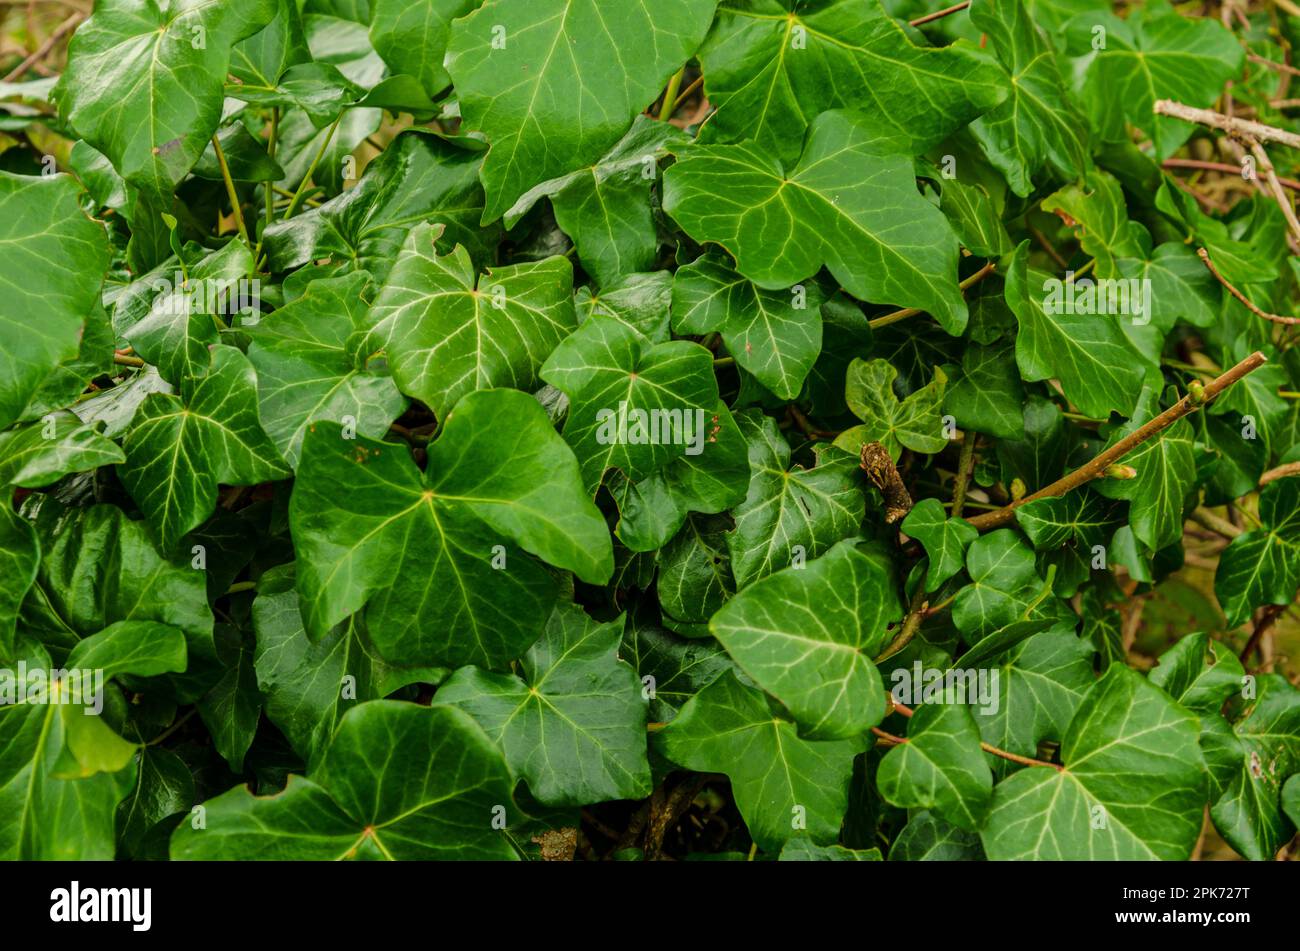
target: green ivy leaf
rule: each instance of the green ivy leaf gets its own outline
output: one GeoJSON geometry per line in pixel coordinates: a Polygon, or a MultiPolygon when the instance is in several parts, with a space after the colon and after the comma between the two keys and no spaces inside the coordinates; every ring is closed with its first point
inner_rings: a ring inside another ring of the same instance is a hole
{"type": "Polygon", "coordinates": [[[898,152],[898,141],[859,113],[836,111],[820,114],[811,124],[799,161],[785,165],[754,145],[692,145],[665,174],[664,208],[695,241],[720,243],[736,260],[736,270],[762,288],[786,291],[813,276],[824,264],[850,294],[874,303],[910,306],[930,311],[950,333],[961,333],[968,315],[956,283],[957,240],[942,213],[916,192],[911,158],[898,152]]]}
{"type": "Polygon", "coordinates": [[[784,160],[794,159],[806,128],[826,109],[867,108],[916,155],[926,151],[1006,97],[996,71],[988,59],[963,41],[939,50],[917,45],[877,1],[819,0],[810,4],[786,0],[725,0],[700,55],[708,97],[717,107],[700,134],[705,142],[753,141],[761,149],[784,160]]]}
{"type": "Polygon", "coordinates": [[[563,433],[580,462],[584,484],[593,495],[607,470],[616,469],[635,481],[686,455],[702,453],[718,394],[709,351],[697,344],[681,340],[657,344],[622,322],[607,317],[587,320],[553,351],[540,370],[542,378],[570,396],[570,405],[563,433]]]}
{"type": "Polygon", "coordinates": [[[1210,107],[1225,83],[1239,73],[1244,62],[1244,51],[1233,35],[1212,19],[1189,19],[1174,11],[1166,2],[1135,10],[1136,15],[1124,20],[1107,11],[1081,13],[1067,24],[1070,53],[1079,54],[1093,50],[1094,26],[1104,27],[1106,44],[1090,62],[1082,90],[1091,107],[1092,115],[1109,141],[1123,138],[1125,121],[1147,133],[1154,143],[1156,160],[1164,160],[1192,134],[1193,126],[1180,120],[1154,115],[1154,101],[1168,98],[1196,107],[1210,107]]]}
{"type": "Polygon", "coordinates": [[[1045,498],[1024,503],[1015,510],[1016,520],[1040,555],[1040,564],[1055,565],[1057,570],[1054,591],[1064,597],[1072,597],[1079,585],[1087,581],[1095,567],[1104,569],[1106,545],[1122,522],[1118,506],[1084,487],[1061,496],[1045,498]]]}
{"type": "Polygon", "coordinates": [[[539,367],[575,326],[572,298],[572,266],[561,256],[488,270],[477,277],[469,253],[459,245],[447,256],[439,256],[434,246],[443,228],[422,223],[411,230],[369,314],[373,337],[385,350],[397,384],[405,394],[423,400],[440,419],[468,392],[502,385],[527,391],[536,388],[539,367]]]}
{"type": "Polygon", "coordinates": [[[534,797],[545,805],[578,805],[616,799],[637,799],[649,795],[652,786],[646,752],[646,707],[635,671],[616,656],[623,633],[623,618],[603,625],[594,621],[575,604],[560,604],[552,614],[543,635],[521,659],[521,675],[488,673],[472,666],[458,670],[438,689],[437,699],[471,715],[502,750],[512,773],[525,779],[534,797]]]}
{"type": "Polygon", "coordinates": [[[370,637],[384,659],[397,664],[504,665],[539,635],[558,591],[550,573],[526,551],[593,584],[605,583],[612,570],[611,545],[605,523],[581,487],[577,462],[530,395],[504,390],[485,390],[466,395],[445,421],[440,438],[429,447],[427,471],[420,473],[404,447],[359,437],[344,440],[340,426],[320,422],[306,436],[289,514],[299,560],[297,583],[308,634],[317,639],[363,606],[370,637]]]}
{"type": "Polygon", "coordinates": [[[1241,663],[1233,652],[1221,642],[1212,640],[1204,633],[1186,634],[1161,656],[1159,663],[1149,674],[1150,681],[1164,690],[1174,699],[1191,711],[1208,715],[1215,715],[1228,698],[1242,689],[1244,670],[1241,663]]]}
{"type": "MultiPolygon", "coordinates": [[[[994,702],[988,705],[974,705],[971,709],[983,741],[1017,755],[1034,757],[1043,740],[1061,741],[1073,716],[1095,679],[1093,671],[1093,647],[1070,631],[1054,629],[1034,634],[1006,653],[997,667],[997,690],[994,702]]],[[[1003,777],[1016,766],[999,758],[992,764],[996,776],[1003,777]]]]}
{"type": "MultiPolygon", "coordinates": [[[[111,860],[115,853],[114,821],[117,807],[135,785],[135,764],[129,760],[116,772],[98,771],[74,778],[58,775],[70,720],[93,720],[104,731],[112,732],[95,717],[86,717],[81,707],[61,703],[0,703],[0,858],[7,860],[111,860]]],[[[30,669],[51,670],[51,661],[44,649],[30,642],[20,645],[20,657],[30,669]]],[[[12,682],[13,672],[5,671],[6,679],[12,682]]]]}
{"type": "Polygon", "coordinates": [[[1235,740],[1229,753],[1237,764],[1230,785],[1209,811],[1216,828],[1233,847],[1249,860],[1269,861],[1295,833],[1295,825],[1283,811],[1280,800],[1283,783],[1300,769],[1300,692],[1277,673],[1258,676],[1258,696],[1232,728],[1235,740]]]}
{"type": "Polygon", "coordinates": [[[1086,415],[1106,418],[1112,409],[1129,416],[1138,400],[1143,377],[1134,359],[1135,355],[1112,318],[1094,314],[1048,313],[1051,296],[1050,276],[1028,266],[1028,242],[1023,242],[1013,256],[1007,273],[1006,298],[1017,319],[1020,331],[1016,339],[1016,358],[1023,378],[1028,381],[1059,379],[1066,397],[1086,415]]]}
{"type": "Polygon", "coordinates": [[[743,589],[713,616],[709,629],[748,676],[783,703],[812,739],[845,739],[865,732],[882,720],[886,711],[885,693],[873,659],[889,642],[903,613],[891,567],[882,557],[862,552],[854,540],[846,540],[804,566],[787,568],[743,589]]]}
{"type": "Polygon", "coordinates": [[[1231,627],[1247,620],[1254,609],[1264,604],[1286,605],[1293,602],[1300,579],[1300,478],[1282,478],[1266,485],[1260,494],[1259,512],[1263,527],[1246,532],[1234,539],[1221,554],[1215,576],[1215,593],[1231,627]]]}
{"type": "Polygon", "coordinates": [[[144,400],[124,444],[125,460],[119,471],[120,478],[157,532],[164,548],[169,549],[211,515],[216,506],[218,484],[251,485],[283,477],[289,472],[273,443],[262,430],[258,407],[256,373],[246,357],[234,347],[213,347],[209,372],[198,380],[186,380],[180,397],[155,393],[144,400]]]}
{"type": "Polygon", "coordinates": [[[605,155],[588,166],[538,185],[526,192],[504,215],[504,224],[511,228],[543,197],[549,198],[558,226],[573,240],[584,268],[601,286],[612,285],[630,274],[649,271],[655,264],[659,243],[650,198],[652,184],[658,176],[657,160],[689,141],[688,137],[674,126],[638,115],[626,135],[605,155]]]}
{"type": "Polygon", "coordinates": [[[306,764],[315,764],[345,713],[358,703],[387,696],[405,684],[424,678],[436,683],[447,675],[444,669],[401,668],[391,666],[377,655],[359,616],[351,616],[314,643],[308,636],[302,619],[292,571],[279,568],[267,572],[259,582],[258,593],[251,610],[256,639],[254,663],[258,688],[265,698],[266,716],[282,731],[306,764]]]}
{"type": "Polygon", "coordinates": [[[720,332],[729,352],[733,354],[738,364],[779,397],[790,399],[797,397],[822,348],[821,291],[815,284],[782,292],[761,289],[733,271],[721,255],[707,255],[677,270],[673,286],[673,329],[680,334],[704,334],[715,331],[720,332]]]}
{"type": "Polygon", "coordinates": [[[1116,664],[1087,693],[1065,731],[1060,752],[1063,768],[1025,767],[994,787],[992,805],[980,837],[990,860],[1027,859],[1148,859],[1183,860],[1189,856],[1201,831],[1205,793],[1205,764],[1197,742],[1197,720],[1138,674],[1116,664]]]}
{"type": "Polygon", "coordinates": [[[988,36],[1011,88],[1007,99],[971,123],[972,131],[992,163],[1004,174],[1014,193],[1022,197],[1030,195],[1034,187],[1031,177],[1046,169],[1054,176],[1069,179],[1079,176],[1088,161],[1085,123],[1063,79],[1057,52],[1027,7],[1018,0],[978,0],[970,8],[971,25],[988,36]]]}
{"type": "Polygon", "coordinates": [[[369,25],[369,38],[375,49],[395,73],[405,73],[417,78],[426,92],[432,97],[449,84],[450,78],[442,64],[450,35],[452,21],[471,12],[478,5],[476,0],[373,0],[369,25]]]}
{"type": "Polygon", "coordinates": [[[896,461],[904,447],[926,454],[937,453],[947,446],[942,417],[943,394],[947,379],[942,369],[936,368],[933,381],[900,400],[895,391],[897,369],[885,359],[855,360],[849,365],[846,378],[846,401],[850,410],[865,423],[844,431],[835,440],[835,446],[857,456],[865,443],[882,442],[896,461]]]}
{"type": "Polygon", "coordinates": [[[771,418],[744,412],[736,420],[749,445],[750,482],[746,499],[732,511],[737,527],[727,538],[737,585],[743,586],[800,561],[820,556],[841,540],[858,534],[865,512],[865,501],[861,485],[857,480],[858,460],[830,447],[822,451],[814,469],[790,468],[790,448],[771,418]]]}
{"type": "MultiPolygon", "coordinates": [[[[1122,462],[1137,471],[1132,479],[1102,478],[1094,484],[1097,492],[1108,498],[1129,500],[1129,523],[1137,539],[1152,550],[1158,550],[1178,540],[1182,532],[1184,505],[1196,481],[1195,459],[1192,428],[1186,420],[1179,420],[1156,436],[1145,441],[1123,458],[1122,462]]],[[[1112,445],[1154,416],[1158,407],[1143,407],[1131,421],[1114,432],[1107,444],[1112,445]]]]}
{"type": "Polygon", "coordinates": [[[964,568],[967,548],[979,535],[979,531],[962,518],[948,518],[939,499],[929,498],[917,503],[902,522],[901,531],[921,542],[929,559],[925,587],[926,592],[932,592],[964,568]]]}
{"type": "Polygon", "coordinates": [[[490,0],[452,25],[446,64],[459,96],[467,127],[483,133],[492,147],[483,165],[482,177],[488,196],[482,222],[496,221],[531,188],[595,162],[627,132],[635,116],[653,100],[669,78],[698,48],[713,17],[716,0],[657,0],[653,5],[643,0],[540,0],[526,5],[490,0]],[[505,74],[517,79],[507,86],[500,81],[505,74]]]}
{"type": "Polygon", "coordinates": [[[391,377],[372,367],[357,335],[366,330],[368,274],[358,273],[311,282],[301,296],[244,330],[250,339],[247,355],[257,374],[258,400],[263,429],[292,467],[298,464],[304,435],[312,423],[329,420],[342,423],[350,415],[358,433],[371,438],[382,438],[406,404],[391,377]]]}
{"type": "Polygon", "coordinates": [[[799,738],[793,724],[772,714],[762,692],[743,685],[733,674],[724,673],[687,702],[674,721],[655,735],[656,744],[669,759],[687,769],[705,772],[723,772],[730,778],[736,802],[757,845],[766,851],[779,851],[785,842],[804,831],[814,843],[828,843],[836,839],[845,810],[853,758],[863,748],[860,740],[812,741],[799,738]]]}
{"type": "Polygon", "coordinates": [[[0,221],[0,274],[4,275],[5,305],[0,315],[0,426],[7,427],[19,418],[46,378],[57,366],[77,356],[81,330],[95,305],[109,260],[109,246],[103,226],[84,215],[79,204],[80,187],[70,176],[19,176],[0,170],[0,206],[5,209],[0,221]],[[21,275],[40,275],[39,281],[19,280],[21,275]]]}
{"type": "Polygon", "coordinates": [[[276,13],[271,0],[237,0],[215,3],[180,0],[174,3],[155,0],[105,0],[75,33],[69,45],[68,65],[53,95],[75,132],[108,157],[124,180],[163,200],[198,160],[222,119],[223,87],[234,44],[264,28],[276,13]]]}
{"type": "Polygon", "coordinates": [[[325,259],[334,261],[331,271],[344,273],[366,269],[381,282],[396,259],[410,229],[421,222],[436,222],[446,226],[440,241],[447,250],[460,243],[476,255],[485,257],[488,248],[495,246],[497,231],[479,228],[477,220],[483,201],[478,175],[481,153],[426,133],[411,131],[399,135],[365,171],[356,187],[287,221],[277,221],[263,232],[264,244],[270,267],[278,271],[325,259]]]}
{"type": "Polygon", "coordinates": [[[282,794],[257,798],[241,785],[205,803],[207,828],[197,829],[182,822],[171,839],[171,858],[180,860],[507,859],[517,857],[507,837],[494,823],[496,809],[503,818],[512,807],[510,775],[499,752],[467,714],[443,705],[425,706],[377,699],[348,711],[311,778],[292,777],[282,794]]]}
{"type": "Polygon", "coordinates": [[[900,807],[928,809],[962,829],[975,832],[981,825],[991,797],[993,780],[989,765],[980,746],[980,734],[970,711],[961,703],[939,701],[918,706],[908,723],[907,741],[886,753],[878,768],[877,781],[881,794],[886,800],[900,807]]]}

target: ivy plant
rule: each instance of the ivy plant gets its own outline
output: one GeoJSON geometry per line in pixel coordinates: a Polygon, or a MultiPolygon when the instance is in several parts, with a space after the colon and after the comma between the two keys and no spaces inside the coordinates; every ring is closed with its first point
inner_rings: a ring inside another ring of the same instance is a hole
{"type": "Polygon", "coordinates": [[[0,858],[678,860],[1272,859],[1293,848],[1300,811],[1300,316],[1300,124],[1287,97],[1300,23],[1292,4],[973,0],[940,10],[924,0],[101,0],[64,23],[49,3],[4,20],[0,131],[0,858]]]}

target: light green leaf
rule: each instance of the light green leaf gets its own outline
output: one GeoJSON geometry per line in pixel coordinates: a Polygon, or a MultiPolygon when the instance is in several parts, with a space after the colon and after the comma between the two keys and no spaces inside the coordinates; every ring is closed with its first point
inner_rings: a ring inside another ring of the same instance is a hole
{"type": "Polygon", "coordinates": [[[528,189],[596,162],[626,133],[636,115],[654,99],[669,78],[697,49],[712,21],[716,0],[555,0],[535,0],[527,4],[491,0],[453,24],[445,62],[456,89],[467,128],[483,133],[492,146],[481,173],[488,197],[482,220],[491,223],[511,208],[528,189]]]}
{"type": "Polygon", "coordinates": [[[671,760],[684,768],[702,772],[723,772],[730,778],[736,803],[756,844],[766,851],[777,851],[800,831],[815,843],[828,843],[836,840],[847,803],[853,757],[863,748],[860,741],[810,741],[799,738],[793,724],[772,714],[762,692],[743,685],[732,673],[724,673],[687,702],[674,721],[655,735],[656,745],[671,760]]]}
{"type": "Polygon", "coordinates": [[[836,438],[834,445],[858,457],[864,444],[881,441],[896,461],[904,447],[926,454],[938,453],[948,445],[942,419],[943,394],[948,377],[936,366],[933,381],[900,400],[895,390],[897,369],[883,358],[866,361],[858,359],[849,364],[846,380],[846,401],[852,413],[864,422],[845,431],[836,438]]]}
{"type": "Polygon", "coordinates": [[[779,397],[790,400],[797,397],[822,348],[821,291],[817,285],[797,286],[789,291],[762,290],[732,270],[722,255],[706,255],[676,271],[673,288],[673,329],[679,334],[703,334],[720,331],[729,352],[733,354],[738,364],[779,397]]]}
{"type": "Polygon", "coordinates": [[[407,395],[423,400],[440,419],[467,393],[500,385],[527,391],[536,388],[538,368],[576,325],[572,300],[572,267],[566,258],[559,256],[492,269],[477,276],[468,252],[459,245],[447,256],[439,256],[434,245],[442,231],[441,225],[419,224],[411,230],[368,316],[374,340],[384,347],[398,387],[407,395]]]}
{"type": "MultiPolygon", "coordinates": [[[[114,817],[119,802],[125,798],[135,783],[135,765],[129,761],[117,772],[96,771],[79,778],[60,778],[69,721],[92,720],[103,732],[112,733],[97,717],[87,717],[81,707],[57,703],[0,703],[0,860],[113,860],[115,853],[114,817]]],[[[27,641],[18,654],[30,669],[49,670],[52,662],[43,649],[27,641]]],[[[14,676],[6,670],[4,680],[14,676]]]]}
{"type": "Polygon", "coordinates": [[[1201,832],[1206,789],[1205,765],[1197,740],[1197,720],[1138,674],[1122,665],[1114,665],[1088,692],[1065,731],[1060,752],[1063,768],[1025,767],[994,787],[992,806],[980,836],[988,856],[994,860],[1185,860],[1190,854],[1201,832]]]}
{"type": "Polygon", "coordinates": [[[787,707],[809,737],[827,739],[848,738],[865,732],[880,722],[886,711],[885,693],[873,659],[889,642],[903,613],[892,568],[881,556],[861,552],[854,540],[846,540],[804,566],[786,568],[743,589],[714,615],[709,628],[745,673],[787,707]]]}
{"type": "Polygon", "coordinates": [[[618,799],[638,799],[649,795],[652,786],[646,752],[646,706],[636,672],[617,657],[623,630],[623,617],[606,624],[595,623],[577,604],[560,604],[552,614],[543,635],[521,659],[521,676],[489,673],[474,667],[462,668],[437,690],[437,700],[465,710],[501,748],[512,773],[525,779],[534,797],[545,805],[580,805],[618,799]]]}
{"type": "Polygon", "coordinates": [[[857,113],[838,111],[820,114],[811,124],[800,160],[786,167],[753,145],[697,145],[683,150],[665,176],[664,208],[695,241],[720,243],[736,260],[736,270],[762,288],[786,291],[813,276],[824,264],[850,294],[873,303],[911,306],[930,311],[950,333],[961,333],[968,315],[956,282],[957,240],[942,213],[916,191],[913,161],[857,113]]]}
{"type": "Polygon", "coordinates": [[[126,460],[119,470],[120,478],[157,532],[164,548],[169,549],[211,515],[216,505],[218,484],[253,485],[287,476],[289,472],[278,451],[262,429],[258,410],[256,373],[246,357],[234,347],[213,347],[209,372],[199,380],[186,380],[180,397],[156,393],[146,398],[124,443],[126,460]]]}

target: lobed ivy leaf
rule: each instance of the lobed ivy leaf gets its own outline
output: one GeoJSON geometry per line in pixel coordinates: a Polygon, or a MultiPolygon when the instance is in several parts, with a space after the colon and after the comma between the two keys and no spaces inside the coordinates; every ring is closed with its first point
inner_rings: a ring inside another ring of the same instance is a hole
{"type": "Polygon", "coordinates": [[[799,738],[792,723],[772,715],[762,692],[744,685],[731,673],[724,673],[689,700],[671,723],[655,735],[656,746],[674,763],[694,771],[723,772],[730,778],[736,803],[757,845],[764,850],[777,851],[801,829],[816,844],[835,840],[845,811],[853,758],[863,745],[857,740],[812,741],[799,738]]]}
{"type": "Polygon", "coordinates": [[[1283,784],[1300,769],[1300,692],[1279,675],[1270,673],[1257,676],[1257,695],[1232,727],[1226,753],[1235,766],[1228,787],[1210,809],[1210,816],[1219,832],[1242,855],[1251,860],[1268,861],[1295,833],[1294,820],[1282,809],[1281,798],[1283,784]]]}
{"type": "Polygon", "coordinates": [[[708,350],[684,339],[657,344],[619,320],[599,317],[588,320],[555,348],[540,369],[541,377],[568,395],[571,403],[563,432],[580,463],[583,481],[589,493],[594,494],[607,470],[615,469],[635,481],[690,453],[698,456],[703,450],[708,424],[719,396],[708,350]]]}
{"type": "Polygon", "coordinates": [[[748,586],[713,615],[708,628],[747,675],[786,706],[809,738],[846,739],[863,733],[879,723],[887,712],[884,689],[872,658],[887,646],[903,613],[891,568],[882,557],[861,551],[854,540],[845,540],[806,565],[787,568],[748,586]]]}
{"type": "Polygon", "coordinates": [[[942,702],[920,705],[909,720],[906,742],[895,747],[884,756],[878,768],[877,781],[882,796],[894,805],[910,808],[923,808],[967,831],[976,831],[982,822],[990,800],[993,784],[992,772],[980,746],[980,734],[971,712],[962,703],[942,702]]]}
{"type": "Polygon", "coordinates": [[[526,394],[505,390],[485,390],[465,395],[445,421],[440,437],[429,448],[428,468],[421,474],[402,446],[358,437],[346,440],[339,425],[324,422],[308,428],[290,507],[290,522],[298,555],[297,584],[308,634],[318,639],[347,617],[362,610],[371,638],[381,656],[391,663],[503,666],[538,636],[558,592],[553,576],[530,554],[595,584],[606,582],[613,569],[611,543],[603,520],[583,490],[576,459],[550,425],[540,405],[526,394]],[[410,578],[424,579],[419,588],[408,584],[410,578]]]}
{"type": "Polygon", "coordinates": [[[799,160],[783,163],[754,145],[693,145],[683,150],[664,178],[664,209],[695,241],[719,243],[736,259],[736,270],[761,288],[786,291],[813,276],[824,264],[850,294],[875,303],[911,306],[930,311],[950,333],[961,333],[968,315],[956,283],[957,242],[944,216],[916,192],[911,157],[901,153],[896,134],[881,129],[860,113],[833,111],[820,114],[811,124],[799,160]]]}
{"type": "Polygon", "coordinates": [[[303,294],[243,331],[250,339],[247,355],[257,374],[258,402],[263,428],[284,459],[293,467],[299,462],[303,439],[310,424],[329,419],[341,423],[351,416],[360,435],[380,439],[407,404],[390,375],[373,366],[362,344],[368,325],[366,297],[370,282],[365,272],[310,282],[303,294]]]}
{"type": "Polygon", "coordinates": [[[707,255],[677,270],[673,284],[673,329],[680,334],[703,334],[718,331],[739,365],[754,376],[773,393],[787,400],[797,397],[822,347],[821,292],[816,283],[806,288],[799,284],[788,292],[764,290],[734,272],[721,255],[707,255]]]}
{"type": "Polygon", "coordinates": [[[549,355],[575,326],[572,298],[572,268],[566,258],[555,257],[493,269],[477,276],[468,252],[459,244],[450,254],[441,257],[434,247],[444,229],[438,225],[420,224],[411,229],[368,316],[374,341],[385,351],[397,385],[406,395],[420,399],[441,419],[462,396],[474,390],[505,386],[528,391],[536,387],[538,371],[549,355]]]}
{"type": "Polygon", "coordinates": [[[577,805],[615,799],[636,799],[649,795],[652,787],[646,752],[646,707],[635,671],[618,657],[625,619],[599,624],[574,604],[557,605],[541,637],[521,658],[521,675],[489,673],[473,666],[459,669],[438,690],[437,699],[471,715],[501,749],[513,774],[525,779],[533,796],[544,805],[577,805]]]}
{"type": "Polygon", "coordinates": [[[276,13],[271,0],[228,0],[219,4],[198,0],[105,0],[75,33],[69,45],[69,64],[52,95],[76,133],[109,158],[124,179],[157,199],[168,197],[201,155],[222,119],[223,86],[234,45],[265,27],[276,13]]]}
{"type": "Polygon", "coordinates": [[[82,189],[68,176],[23,176],[0,170],[0,274],[4,274],[5,300],[0,322],[0,427],[17,421],[50,372],[78,354],[83,325],[91,315],[111,253],[103,226],[84,215],[77,200],[82,189]],[[18,279],[23,274],[41,274],[39,283],[18,279]]]}
{"type": "Polygon", "coordinates": [[[896,368],[884,359],[857,360],[849,365],[846,376],[845,397],[850,411],[864,422],[841,433],[835,440],[836,447],[858,456],[864,444],[881,442],[896,460],[904,447],[923,453],[936,453],[947,445],[942,418],[943,395],[947,380],[943,371],[936,367],[933,381],[900,400],[895,392],[896,368]]]}
{"type": "Polygon", "coordinates": [[[849,0],[723,0],[712,30],[700,53],[708,97],[719,106],[700,132],[705,142],[753,141],[760,149],[784,160],[794,159],[805,130],[819,114],[829,109],[860,108],[871,112],[915,154],[923,153],[1006,97],[993,64],[964,42],[936,50],[915,43],[876,0],[860,3],[849,0]]]}
{"type": "Polygon", "coordinates": [[[674,126],[638,115],[627,133],[609,152],[591,164],[531,188],[505,213],[504,224],[511,228],[543,197],[549,198],[559,228],[573,240],[584,268],[601,286],[612,285],[628,275],[649,271],[655,264],[659,243],[650,197],[653,183],[658,177],[657,161],[668,153],[670,147],[679,147],[690,140],[674,126]]]}
{"type": "Polygon", "coordinates": [[[285,476],[289,470],[261,426],[258,406],[256,373],[246,357],[234,347],[214,346],[208,373],[198,380],[187,380],[179,396],[156,393],[144,399],[124,443],[125,460],[118,472],[123,483],[147,516],[165,549],[172,549],[183,536],[201,524],[215,510],[218,484],[253,485],[285,476]]]}
{"type": "Polygon", "coordinates": [[[443,705],[426,706],[376,699],[347,712],[310,778],[291,776],[283,793],[259,798],[240,786],[206,802],[206,828],[181,823],[170,841],[173,860],[298,860],[509,859],[517,857],[507,837],[494,824],[494,810],[513,810],[509,774],[499,752],[467,714],[443,705]]]}
{"type": "Polygon", "coordinates": [[[904,519],[901,526],[903,532],[921,542],[929,559],[925,582],[925,590],[931,593],[965,567],[966,552],[971,543],[979,536],[978,530],[961,518],[946,517],[942,504],[935,498],[919,501],[904,519]]]}
{"type": "Polygon", "coordinates": [[[744,412],[736,420],[749,445],[750,482],[745,500],[734,508],[735,530],[726,537],[737,585],[744,586],[781,569],[820,555],[842,540],[857,535],[865,514],[865,502],[860,485],[856,482],[857,460],[833,448],[822,451],[814,468],[790,467],[790,448],[771,418],[744,412]]]}
{"type": "Polygon", "coordinates": [[[1061,768],[1025,767],[995,785],[990,812],[980,834],[985,851],[992,860],[1023,859],[1151,859],[1180,860],[1188,857],[1200,834],[1206,785],[1204,761],[1197,740],[1197,719],[1129,668],[1114,664],[1086,694],[1061,739],[1061,768]]]}
{"type": "Polygon", "coordinates": [[[539,0],[526,4],[490,0],[452,25],[445,65],[460,96],[462,113],[469,128],[482,133],[492,145],[481,172],[488,199],[481,218],[485,224],[500,218],[531,188],[595,162],[625,134],[636,116],[661,90],[667,80],[697,49],[713,18],[716,0],[657,0],[653,6],[645,0],[539,0]],[[501,76],[516,77],[513,83],[502,84],[501,76]]]}

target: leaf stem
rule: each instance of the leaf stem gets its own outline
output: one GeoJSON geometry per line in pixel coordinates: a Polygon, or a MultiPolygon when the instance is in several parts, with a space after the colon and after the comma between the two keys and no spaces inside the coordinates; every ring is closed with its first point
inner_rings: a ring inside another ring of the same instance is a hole
{"type": "Polygon", "coordinates": [[[993,511],[982,514],[968,520],[973,526],[982,531],[1006,525],[1014,519],[1016,509],[1025,503],[1043,498],[1060,496],[1103,475],[1107,468],[1147,440],[1159,434],[1179,420],[1206,405],[1226,389],[1264,364],[1267,358],[1258,350],[1221,375],[1205,384],[1199,399],[1193,402],[1191,393],[1157,416],[1097,455],[1089,462],[1046,487],[993,511]]]}
{"type": "Polygon", "coordinates": [[[288,207],[281,220],[287,220],[295,214],[305,193],[308,184],[321,159],[328,148],[341,121],[344,113],[340,113],[331,125],[325,138],[300,182],[288,207]]]}
{"type": "MultiPolygon", "coordinates": [[[[239,233],[247,247],[252,251],[253,247],[244,220],[237,191],[230,173],[227,161],[217,135],[215,133],[211,139],[226,188],[239,233]]],[[[256,255],[254,255],[254,266],[256,266],[256,255]]]]}
{"type": "MultiPolygon", "coordinates": [[[[923,312],[920,308],[904,308],[869,320],[868,324],[873,330],[894,323],[923,312]]],[[[959,287],[964,291],[981,281],[996,269],[996,262],[990,261],[980,269],[960,283],[959,287]]]]}
{"type": "MultiPolygon", "coordinates": [[[[1019,755],[993,746],[982,741],[980,745],[984,752],[1027,766],[1049,767],[1059,772],[1064,770],[1063,766],[1045,761],[1019,755]]],[[[908,718],[913,717],[914,711],[896,700],[890,694],[889,698],[893,706],[893,711],[908,718]]],[[[897,737],[872,727],[872,732],[879,736],[899,744],[908,742],[905,738],[897,737]]]]}
{"type": "Polygon", "coordinates": [[[676,109],[678,92],[683,78],[684,67],[676,72],[669,80],[658,116],[659,121],[666,121],[671,119],[676,109]]]}
{"type": "Polygon", "coordinates": [[[919,17],[908,22],[910,26],[916,27],[924,24],[947,16],[965,9],[970,6],[970,0],[953,5],[953,6],[919,17]]]}
{"type": "Polygon", "coordinates": [[[873,659],[873,664],[878,664],[903,650],[918,631],[927,614],[928,603],[925,599],[924,584],[919,582],[909,606],[909,611],[898,634],[884,650],[873,659]]]}
{"type": "Polygon", "coordinates": [[[960,517],[964,506],[966,491],[973,467],[975,444],[977,440],[976,434],[972,431],[966,431],[963,435],[963,440],[959,455],[958,466],[953,485],[953,495],[950,516],[954,518],[960,517]]]}
{"type": "Polygon", "coordinates": [[[146,365],[144,360],[137,357],[114,353],[113,362],[117,365],[131,367],[143,367],[146,365]]]}
{"type": "Polygon", "coordinates": [[[1264,311],[1257,306],[1225,278],[1221,274],[1212,262],[1206,249],[1202,247],[1196,251],[1202,262],[1218,282],[1224,286],[1229,292],[1251,312],[1264,319],[1281,324],[1292,325],[1300,324],[1300,318],[1277,315],[1264,311]]]}

